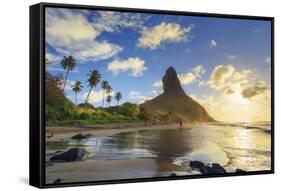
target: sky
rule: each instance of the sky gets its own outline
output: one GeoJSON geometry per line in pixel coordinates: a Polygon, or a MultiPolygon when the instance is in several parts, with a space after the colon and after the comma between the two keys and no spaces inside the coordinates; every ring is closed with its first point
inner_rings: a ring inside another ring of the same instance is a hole
{"type": "MultiPolygon", "coordinates": [[[[89,89],[87,82],[87,75],[90,70],[98,70],[102,76],[102,80],[107,80],[113,89],[112,95],[117,92],[122,92],[121,104],[127,101],[135,103],[142,103],[157,96],[163,92],[161,80],[168,66],[173,66],[176,70],[183,88],[187,94],[202,105],[212,117],[219,121],[236,122],[270,121],[271,79],[271,25],[270,21],[254,20],[249,20],[188,16],[139,13],[101,11],[77,9],[51,8],[46,8],[46,57],[48,61],[46,65],[46,71],[54,75],[65,75],[66,71],[62,69],[60,62],[64,56],[72,55],[75,59],[77,64],[74,70],[70,71],[67,82],[65,93],[68,99],[74,102],[74,93],[71,89],[71,85],[78,80],[82,82],[84,87],[78,96],[78,103],[84,102],[89,89]]],[[[96,106],[101,106],[103,93],[100,84],[92,91],[89,102],[96,106]]],[[[110,105],[116,105],[116,99],[110,105]]]]}

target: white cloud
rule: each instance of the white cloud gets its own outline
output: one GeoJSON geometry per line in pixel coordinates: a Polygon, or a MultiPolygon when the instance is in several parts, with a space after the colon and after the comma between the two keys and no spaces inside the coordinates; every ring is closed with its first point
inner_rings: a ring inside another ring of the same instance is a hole
{"type": "Polygon", "coordinates": [[[200,76],[206,72],[206,69],[201,65],[199,65],[195,67],[192,69],[192,71],[195,75],[197,77],[202,77],[200,76]]]}
{"type": "Polygon", "coordinates": [[[233,60],[237,58],[237,56],[229,54],[227,57],[229,58],[227,59],[233,60]]]}
{"type": "Polygon", "coordinates": [[[271,64],[271,57],[267,56],[266,58],[266,62],[267,64],[271,64]]]}
{"type": "Polygon", "coordinates": [[[163,85],[162,80],[158,80],[154,82],[152,86],[155,87],[162,87],[163,85]]]}
{"type": "Polygon", "coordinates": [[[185,40],[189,40],[188,35],[188,33],[192,30],[191,26],[185,28],[176,23],[167,23],[163,22],[160,24],[150,28],[146,27],[144,27],[141,33],[141,36],[138,40],[137,46],[139,47],[153,49],[151,50],[161,47],[162,44],[166,42],[180,42],[185,40]]]}
{"type": "Polygon", "coordinates": [[[47,52],[45,56],[46,60],[46,64],[51,64],[55,62],[61,61],[62,57],[59,56],[51,53],[47,52]]]}
{"type": "MultiPolygon", "coordinates": [[[[92,104],[98,103],[102,101],[103,99],[103,90],[98,90],[100,91],[92,91],[89,97],[89,98],[88,102],[92,104]]],[[[83,100],[85,100],[88,94],[88,92],[84,92],[86,93],[82,94],[80,98],[83,100]]],[[[113,96],[115,93],[113,90],[109,95],[113,96]]]]}
{"type": "Polygon", "coordinates": [[[148,18],[147,16],[143,16],[142,14],[138,13],[128,13],[122,12],[124,13],[119,12],[105,11],[96,11],[99,15],[99,17],[95,16],[93,16],[94,23],[94,27],[98,29],[99,31],[114,32],[119,31],[121,27],[122,28],[127,28],[138,29],[142,28],[142,27],[144,23],[148,18]]]}
{"type": "Polygon", "coordinates": [[[217,42],[215,40],[211,40],[209,44],[210,47],[213,48],[217,46],[217,42]]]}
{"type": "MultiPolygon", "coordinates": [[[[71,91],[72,90],[71,86],[74,85],[75,81],[70,80],[66,80],[66,83],[65,90],[70,90],[71,91]]],[[[64,84],[64,79],[64,77],[62,82],[63,82],[61,85],[61,88],[63,88],[64,84]]]]}
{"type": "Polygon", "coordinates": [[[149,94],[144,95],[139,91],[132,91],[129,93],[129,97],[128,97],[130,100],[139,104],[140,103],[142,103],[146,101],[154,98],[162,93],[162,91],[156,91],[154,90],[148,93],[149,94]]]}
{"type": "Polygon", "coordinates": [[[181,83],[181,84],[186,85],[192,83],[196,78],[196,77],[193,73],[189,72],[186,73],[178,74],[178,77],[181,83]]]}
{"type": "Polygon", "coordinates": [[[241,80],[246,78],[250,75],[252,74],[252,70],[246,69],[248,70],[242,70],[241,72],[237,71],[235,72],[233,76],[233,80],[237,81],[235,80],[241,80]]]}
{"type": "Polygon", "coordinates": [[[207,83],[211,88],[217,89],[221,89],[225,87],[226,83],[227,80],[231,78],[234,74],[235,70],[234,66],[230,65],[217,65],[213,71],[207,83]]]}
{"type": "Polygon", "coordinates": [[[108,64],[107,70],[111,72],[115,75],[119,74],[121,72],[130,71],[130,75],[135,77],[142,76],[144,71],[148,68],[145,67],[145,61],[137,57],[135,58],[129,58],[126,60],[115,60],[108,64]]]}
{"type": "MultiPolygon", "coordinates": [[[[48,66],[46,67],[46,71],[55,71],[65,73],[66,71],[66,70],[60,67],[48,66]]],[[[71,73],[75,73],[79,72],[77,65],[74,70],[70,70],[69,72],[71,73]]]]}
{"type": "Polygon", "coordinates": [[[93,23],[89,22],[86,16],[80,12],[73,10],[66,9],[60,8],[46,8],[46,42],[54,48],[61,56],[68,55],[73,55],[76,59],[85,60],[95,60],[106,59],[111,57],[119,53],[123,49],[119,46],[105,41],[98,41],[96,38],[103,32],[93,26],[93,23]]]}

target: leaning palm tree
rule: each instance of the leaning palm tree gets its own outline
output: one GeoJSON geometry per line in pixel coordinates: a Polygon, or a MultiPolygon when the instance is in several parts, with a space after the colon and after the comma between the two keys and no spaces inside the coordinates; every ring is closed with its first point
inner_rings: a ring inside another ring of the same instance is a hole
{"type": "Polygon", "coordinates": [[[66,69],[65,81],[64,79],[63,92],[64,92],[66,85],[66,83],[69,71],[73,70],[74,69],[76,65],[76,61],[73,56],[69,55],[71,56],[64,56],[63,60],[61,62],[61,66],[62,66],[65,71],[66,69]]]}
{"type": "Polygon", "coordinates": [[[112,88],[108,83],[106,90],[105,91],[106,95],[110,95],[113,89],[112,88]]]}
{"type": "Polygon", "coordinates": [[[97,85],[100,81],[101,77],[101,73],[100,75],[99,71],[95,70],[91,71],[89,71],[91,72],[87,74],[89,77],[88,81],[87,79],[88,85],[89,88],[90,86],[90,89],[87,96],[85,100],[85,106],[88,102],[88,100],[91,92],[93,88],[97,86],[97,85]]]}
{"type": "Polygon", "coordinates": [[[75,102],[77,106],[77,95],[80,91],[81,93],[81,91],[83,87],[82,82],[80,81],[75,81],[75,83],[71,86],[72,90],[75,94],[75,102]]]}
{"type": "Polygon", "coordinates": [[[104,102],[105,92],[109,85],[108,81],[102,81],[101,83],[101,87],[103,90],[103,100],[102,107],[104,107],[104,102]]]}
{"type": "Polygon", "coordinates": [[[122,96],[121,92],[117,92],[115,96],[115,98],[117,101],[117,105],[119,105],[119,102],[122,98],[122,96]]]}
{"type": "Polygon", "coordinates": [[[110,107],[110,103],[112,99],[112,96],[110,95],[108,95],[106,99],[107,103],[108,103],[108,107],[110,107]]]}

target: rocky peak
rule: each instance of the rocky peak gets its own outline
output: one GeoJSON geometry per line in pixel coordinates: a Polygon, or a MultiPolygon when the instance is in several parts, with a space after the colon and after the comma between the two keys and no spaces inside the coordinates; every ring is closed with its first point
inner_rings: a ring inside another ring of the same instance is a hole
{"type": "Polygon", "coordinates": [[[176,70],[172,67],[169,67],[166,71],[165,75],[163,76],[162,81],[163,85],[164,93],[175,94],[184,94],[184,91],[181,86],[179,79],[178,79],[176,70]]]}

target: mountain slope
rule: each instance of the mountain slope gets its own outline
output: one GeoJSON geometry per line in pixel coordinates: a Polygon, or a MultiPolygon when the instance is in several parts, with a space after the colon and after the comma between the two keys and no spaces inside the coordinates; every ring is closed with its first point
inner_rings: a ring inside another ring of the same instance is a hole
{"type": "Polygon", "coordinates": [[[177,76],[176,70],[172,67],[169,67],[166,72],[162,79],[164,92],[160,95],[140,105],[140,107],[144,107],[147,111],[152,112],[158,110],[164,111],[165,112],[169,112],[176,115],[181,118],[185,122],[214,122],[215,120],[211,117],[207,113],[203,106],[202,106],[187,95],[185,93],[181,86],[180,82],[177,76]]]}

